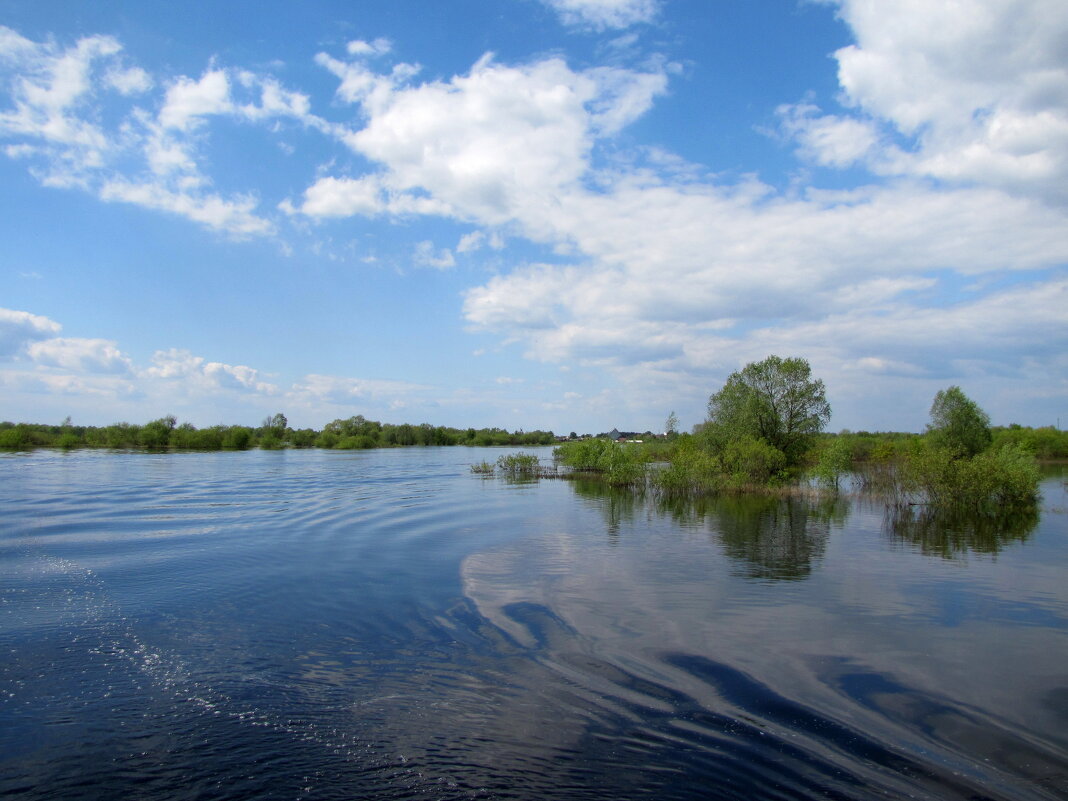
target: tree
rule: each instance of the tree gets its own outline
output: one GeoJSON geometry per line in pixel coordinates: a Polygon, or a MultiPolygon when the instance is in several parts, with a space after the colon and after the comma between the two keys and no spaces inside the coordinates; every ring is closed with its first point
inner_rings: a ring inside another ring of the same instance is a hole
{"type": "Polygon", "coordinates": [[[936,395],[930,410],[931,422],[928,426],[928,433],[935,444],[952,452],[954,456],[970,458],[986,449],[992,441],[989,416],[957,386],[952,386],[945,390],[940,390],[936,395]]]}
{"type": "Polygon", "coordinates": [[[288,426],[288,421],[286,417],[283,413],[279,412],[271,416],[266,417],[262,424],[262,428],[271,431],[277,436],[281,438],[285,433],[288,426]]]}
{"type": "Polygon", "coordinates": [[[786,457],[788,464],[796,464],[814,436],[820,432],[830,420],[831,410],[822,380],[812,380],[809,363],[801,358],[782,358],[772,355],[761,361],[748,364],[741,370],[731,374],[721,391],[710,396],[705,434],[721,446],[745,438],[761,440],[782,452],[786,457]]]}
{"type": "Polygon", "coordinates": [[[665,433],[667,437],[672,438],[677,434],[679,421],[675,411],[671,411],[665,422],[665,433]]]}

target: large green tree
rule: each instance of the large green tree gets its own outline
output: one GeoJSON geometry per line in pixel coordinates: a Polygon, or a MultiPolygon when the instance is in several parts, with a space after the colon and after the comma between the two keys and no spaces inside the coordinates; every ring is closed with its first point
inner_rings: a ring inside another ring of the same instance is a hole
{"type": "Polygon", "coordinates": [[[711,396],[708,405],[708,423],[704,429],[714,441],[723,444],[747,438],[764,441],[786,455],[788,463],[795,464],[809,445],[813,436],[821,431],[829,421],[831,412],[822,380],[812,378],[810,364],[803,358],[783,358],[772,355],[759,362],[753,362],[729,376],[723,388],[711,396]]]}
{"type": "Polygon", "coordinates": [[[931,422],[928,426],[929,435],[936,444],[949,450],[957,457],[972,457],[986,449],[990,444],[992,439],[989,416],[956,385],[937,392],[930,411],[931,422]]]}

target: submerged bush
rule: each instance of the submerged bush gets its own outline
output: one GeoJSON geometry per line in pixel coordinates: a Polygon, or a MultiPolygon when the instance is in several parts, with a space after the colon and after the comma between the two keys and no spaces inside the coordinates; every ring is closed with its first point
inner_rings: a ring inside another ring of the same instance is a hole
{"type": "Polygon", "coordinates": [[[719,460],[697,445],[693,438],[679,439],[677,446],[671,455],[667,466],[655,472],[652,477],[653,486],[665,497],[678,497],[694,495],[709,494],[719,491],[724,486],[724,478],[719,460]]]}
{"type": "Polygon", "coordinates": [[[513,476],[524,475],[532,475],[537,473],[539,464],[537,454],[517,453],[515,454],[502,455],[498,458],[497,467],[501,472],[513,476]]]}
{"type": "Polygon", "coordinates": [[[750,437],[741,437],[727,443],[721,454],[723,470],[730,484],[738,488],[753,485],[766,485],[774,478],[780,475],[787,465],[787,457],[783,452],[763,440],[750,437]]]}
{"type": "Polygon", "coordinates": [[[609,439],[590,439],[581,441],[565,443],[554,450],[554,459],[576,471],[601,473],[608,483],[617,486],[637,485],[645,480],[645,462],[641,450],[635,446],[625,445],[609,439]]]}
{"type": "Polygon", "coordinates": [[[853,451],[852,443],[848,437],[839,435],[824,444],[819,453],[813,473],[817,480],[823,485],[838,491],[842,475],[852,469],[853,451]]]}
{"type": "Polygon", "coordinates": [[[945,509],[965,509],[987,514],[1032,505],[1037,501],[1040,476],[1033,455],[1019,444],[1011,444],[988,450],[970,458],[957,458],[952,451],[926,443],[913,449],[906,461],[905,467],[907,486],[924,495],[930,505],[945,509]]]}

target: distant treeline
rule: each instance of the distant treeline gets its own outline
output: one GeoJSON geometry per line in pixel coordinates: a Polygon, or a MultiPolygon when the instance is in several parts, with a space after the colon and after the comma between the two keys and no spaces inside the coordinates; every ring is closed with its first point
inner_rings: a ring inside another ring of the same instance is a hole
{"type": "Polygon", "coordinates": [[[284,414],[277,414],[264,420],[260,426],[220,425],[200,429],[189,423],[178,423],[174,416],[168,416],[140,425],[123,422],[101,427],[72,425],[69,420],[60,425],[0,422],[0,450],[31,450],[37,448],[98,448],[162,450],[198,450],[202,451],[294,448],[365,449],[391,447],[446,445],[486,446],[549,445],[555,442],[554,432],[518,430],[512,433],[500,428],[462,429],[427,424],[390,424],[366,419],[361,415],[332,421],[319,430],[309,428],[291,429],[284,414]]]}
{"type": "MultiPolygon", "coordinates": [[[[1008,445],[1020,445],[1040,460],[1068,459],[1068,431],[1062,431],[1052,426],[1033,428],[1014,424],[1006,427],[994,426],[990,428],[992,448],[999,449],[1008,445]]],[[[886,461],[906,454],[911,442],[921,438],[920,434],[888,432],[870,432],[862,431],[822,435],[824,444],[831,439],[839,439],[847,442],[852,462],[886,461]]],[[[816,456],[821,446],[818,442],[816,449],[816,456]]]]}

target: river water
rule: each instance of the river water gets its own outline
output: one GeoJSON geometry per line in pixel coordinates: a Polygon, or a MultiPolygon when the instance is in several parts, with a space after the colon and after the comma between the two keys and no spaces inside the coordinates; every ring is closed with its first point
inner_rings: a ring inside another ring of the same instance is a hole
{"type": "Polygon", "coordinates": [[[1046,477],[1040,515],[997,527],[890,520],[881,507],[859,500],[731,499],[673,508],[565,480],[516,483],[473,475],[468,465],[515,449],[415,448],[358,452],[298,451],[166,454],[45,451],[0,457],[0,796],[18,799],[544,799],[769,799],[824,798],[1050,799],[1068,797],[1068,497],[1063,473],[1046,477]]]}

